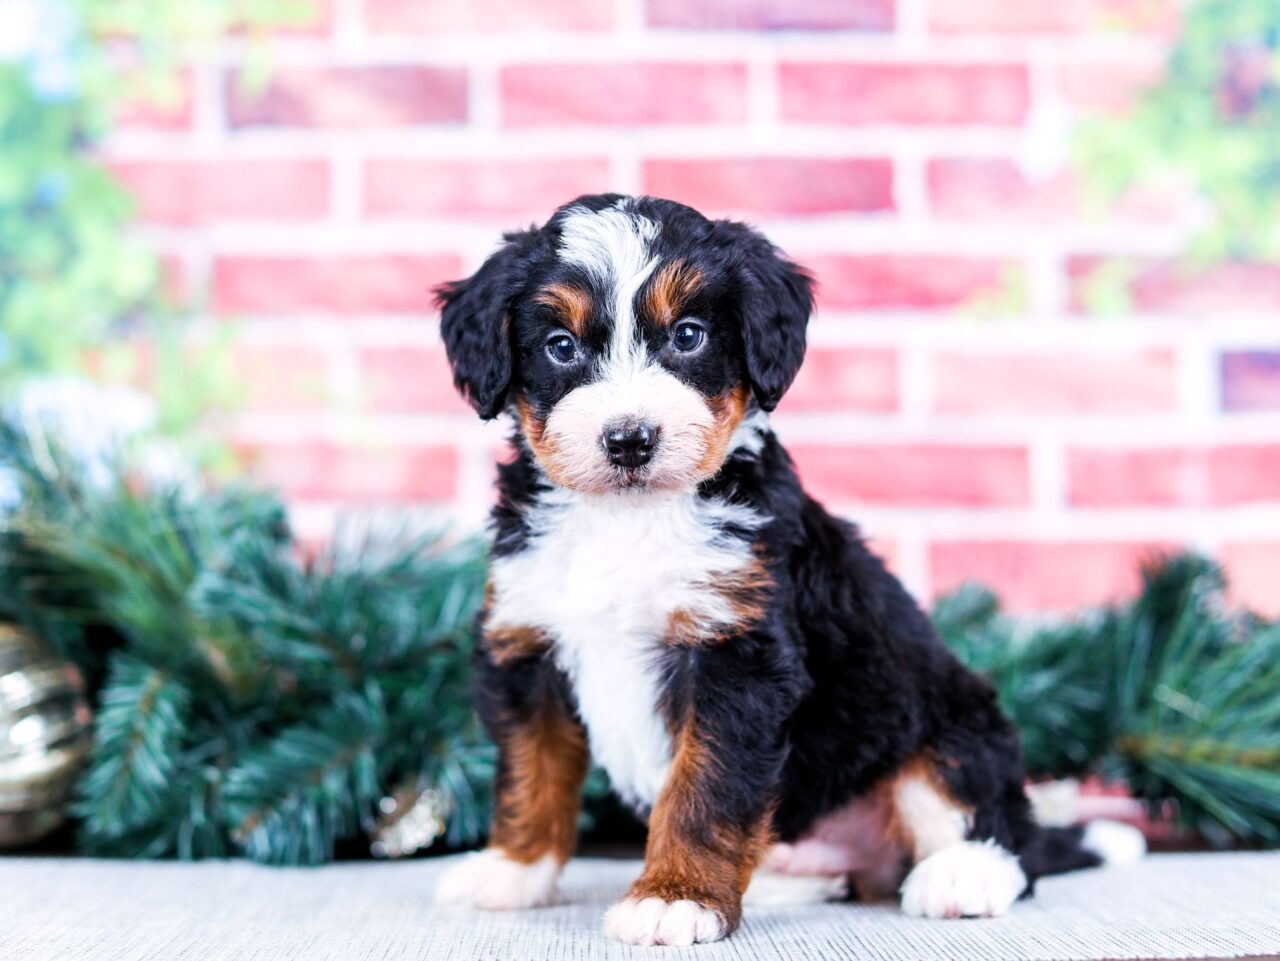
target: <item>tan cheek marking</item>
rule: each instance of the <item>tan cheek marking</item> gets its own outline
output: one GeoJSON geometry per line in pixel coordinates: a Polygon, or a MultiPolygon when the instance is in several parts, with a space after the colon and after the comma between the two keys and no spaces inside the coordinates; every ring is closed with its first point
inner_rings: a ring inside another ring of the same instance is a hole
{"type": "Polygon", "coordinates": [[[545,704],[526,722],[512,727],[501,740],[502,757],[495,804],[491,842],[511,859],[528,865],[551,853],[560,864],[568,860],[575,845],[580,786],[587,770],[588,752],[584,730],[559,705],[545,704]]]}
{"type": "Polygon", "coordinates": [[[590,295],[581,289],[563,284],[553,284],[541,289],[534,299],[534,303],[548,307],[555,311],[567,329],[580,338],[584,335],[592,313],[593,305],[590,295]]]}
{"type": "Polygon", "coordinates": [[[573,478],[563,462],[559,449],[554,440],[547,438],[545,421],[539,419],[532,407],[524,397],[516,399],[517,413],[522,433],[543,469],[552,480],[561,486],[572,487],[573,478]]]}
{"type": "Polygon", "coordinates": [[[678,259],[666,263],[657,271],[649,285],[644,301],[644,311],[651,322],[660,327],[668,327],[682,316],[686,306],[704,283],[703,275],[699,269],[683,259],[678,259]]]}
{"type": "Polygon", "coordinates": [[[706,433],[706,452],[696,468],[699,476],[704,478],[714,476],[723,465],[734,433],[744,418],[750,398],[749,388],[740,383],[724,394],[708,399],[708,406],[713,416],[713,425],[706,433]]]}
{"type": "Polygon", "coordinates": [[[748,830],[715,821],[717,801],[709,789],[714,782],[706,773],[714,763],[715,746],[704,740],[691,722],[677,732],[677,748],[671,772],[650,816],[644,873],[628,894],[633,898],[659,897],[667,901],[694,900],[717,911],[732,931],[741,918],[741,898],[753,872],[772,840],[772,809],[748,830]]]}
{"type": "Polygon", "coordinates": [[[889,832],[912,857],[913,862],[918,862],[939,850],[964,842],[970,825],[972,811],[953,797],[937,769],[937,762],[919,755],[907,761],[898,772],[885,782],[892,804],[889,832]]]}
{"type": "Polygon", "coordinates": [[[741,569],[716,578],[714,582],[706,584],[703,589],[718,596],[732,610],[732,619],[726,622],[711,621],[695,612],[685,609],[677,609],[669,616],[665,638],[668,643],[679,645],[695,645],[719,643],[751,629],[761,622],[765,616],[769,595],[775,584],[763,561],[764,552],[763,545],[757,544],[754,548],[754,556],[741,569]]]}

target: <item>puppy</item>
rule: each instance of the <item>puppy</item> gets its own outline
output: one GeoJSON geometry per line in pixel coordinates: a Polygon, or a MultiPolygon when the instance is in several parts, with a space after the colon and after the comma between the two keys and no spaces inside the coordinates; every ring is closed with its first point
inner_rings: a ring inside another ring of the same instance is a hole
{"type": "Polygon", "coordinates": [[[941,643],[926,615],[849,526],[807,496],[767,419],[801,367],[812,303],[812,280],[754,230],[659,198],[585,196],[559,209],[543,228],[512,233],[474,276],[441,288],[442,334],[457,386],[482,417],[515,416],[515,461],[499,466],[490,584],[477,653],[478,705],[500,755],[490,847],[456,866],[439,882],[438,900],[495,909],[529,908],[553,900],[557,875],[574,849],[579,789],[591,758],[605,769],[618,795],[649,821],[643,874],[605,917],[605,933],[626,943],[683,945],[720,939],[739,925],[745,891],[777,901],[900,894],[903,911],[927,917],[999,916],[1042,875],[1089,866],[1142,848],[1134,829],[1096,824],[1086,831],[1040,828],[1029,811],[1017,737],[988,684],[964,668],[941,643]]]}

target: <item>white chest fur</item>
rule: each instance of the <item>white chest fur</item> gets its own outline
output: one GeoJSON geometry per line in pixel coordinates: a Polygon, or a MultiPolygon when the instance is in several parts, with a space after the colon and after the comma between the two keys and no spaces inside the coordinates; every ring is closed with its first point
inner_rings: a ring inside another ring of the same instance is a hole
{"type": "Polygon", "coordinates": [[[537,627],[553,638],[556,662],[570,679],[595,760],[607,770],[614,788],[627,803],[651,806],[666,779],[671,757],[670,736],[658,704],[661,693],[660,660],[664,635],[673,612],[687,612],[707,621],[730,620],[733,612],[718,609],[724,599],[706,588],[752,561],[750,546],[739,538],[724,535],[723,524],[754,530],[762,520],[748,509],[688,496],[658,498],[627,496],[587,498],[557,490],[538,505],[530,545],[520,553],[496,560],[492,572],[494,599],[490,623],[496,627],[537,627]]]}

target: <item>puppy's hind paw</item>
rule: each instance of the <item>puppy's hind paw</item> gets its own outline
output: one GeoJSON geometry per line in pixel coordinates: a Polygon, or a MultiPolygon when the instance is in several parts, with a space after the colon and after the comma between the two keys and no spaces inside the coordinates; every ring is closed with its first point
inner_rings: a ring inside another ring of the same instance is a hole
{"type": "Polygon", "coordinates": [[[918,863],[903,883],[901,906],[905,914],[927,918],[995,917],[1004,914],[1026,887],[1026,878],[1017,860],[1012,854],[993,843],[966,842],[941,849],[918,863]]]}
{"type": "Polygon", "coordinates": [[[440,905],[475,907],[491,910],[515,910],[547,905],[555,899],[559,865],[552,856],[548,855],[530,864],[524,864],[510,858],[500,850],[492,848],[467,856],[447,869],[440,877],[435,888],[435,902],[440,905]]]}
{"type": "Polygon", "coordinates": [[[1139,829],[1131,825],[1120,822],[1102,819],[1090,822],[1085,828],[1081,843],[1082,847],[1095,854],[1107,865],[1123,865],[1137,862],[1145,856],[1147,848],[1145,838],[1139,829]]]}

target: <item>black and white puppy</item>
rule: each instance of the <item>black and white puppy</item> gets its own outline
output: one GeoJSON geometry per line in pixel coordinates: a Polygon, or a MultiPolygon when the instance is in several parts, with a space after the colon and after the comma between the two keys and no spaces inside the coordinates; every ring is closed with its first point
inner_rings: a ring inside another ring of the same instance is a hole
{"type": "Polygon", "coordinates": [[[1034,823],[1024,788],[1018,740],[988,684],[964,668],[941,644],[928,618],[847,523],[834,518],[804,492],[767,419],[801,367],[812,300],[810,278],[755,231],[663,199],[586,196],[558,210],[544,227],[512,234],[474,276],[441,289],[443,337],[458,386],[484,419],[511,412],[517,424],[515,461],[499,466],[490,587],[477,658],[478,709],[500,752],[491,847],[454,867],[439,883],[439,900],[500,910],[547,904],[575,842],[579,789],[591,757],[606,770],[617,793],[649,820],[643,875],[604,918],[607,935],[634,944],[683,944],[718,940],[739,925],[744,893],[778,900],[899,894],[904,911],[933,918],[1002,914],[1041,875],[1088,866],[1143,848],[1134,829],[1096,823],[1087,830],[1047,830],[1034,823]]]}

